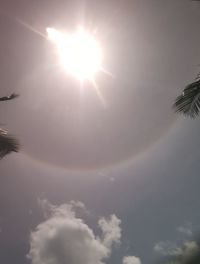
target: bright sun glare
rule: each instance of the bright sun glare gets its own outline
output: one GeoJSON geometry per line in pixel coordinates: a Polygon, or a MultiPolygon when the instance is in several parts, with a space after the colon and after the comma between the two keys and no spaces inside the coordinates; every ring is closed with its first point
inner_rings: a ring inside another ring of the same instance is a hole
{"type": "Polygon", "coordinates": [[[87,79],[93,82],[95,74],[102,69],[101,62],[102,64],[102,51],[100,46],[96,39],[82,28],[80,28],[76,33],[72,34],[66,34],[59,31],[53,28],[47,28],[48,38],[57,46],[61,62],[64,67],[67,71],[67,72],[71,74],[77,78],[81,81],[87,79]]]}

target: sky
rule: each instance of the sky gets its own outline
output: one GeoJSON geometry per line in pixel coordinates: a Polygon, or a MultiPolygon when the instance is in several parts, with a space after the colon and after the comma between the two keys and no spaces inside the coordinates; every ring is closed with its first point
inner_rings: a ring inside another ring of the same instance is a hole
{"type": "Polygon", "coordinates": [[[175,98],[189,82],[193,81],[199,71],[200,55],[200,3],[186,0],[127,0],[77,1],[59,0],[27,1],[23,0],[9,1],[0,2],[0,73],[1,83],[0,96],[8,95],[13,92],[20,94],[20,98],[0,104],[0,124],[19,139],[21,146],[20,152],[9,155],[0,161],[0,263],[31,264],[137,264],[156,263],[169,256],[178,256],[184,258],[199,248],[197,240],[200,229],[199,162],[200,158],[199,133],[200,127],[198,118],[194,120],[187,119],[174,113],[172,106],[175,98]],[[59,63],[55,48],[45,36],[47,27],[53,27],[71,33],[80,25],[93,32],[101,45],[103,52],[103,66],[111,75],[101,72],[96,75],[96,81],[105,103],[102,103],[90,82],[86,80],[80,94],[80,83],[72,76],[66,73],[59,63]]]}

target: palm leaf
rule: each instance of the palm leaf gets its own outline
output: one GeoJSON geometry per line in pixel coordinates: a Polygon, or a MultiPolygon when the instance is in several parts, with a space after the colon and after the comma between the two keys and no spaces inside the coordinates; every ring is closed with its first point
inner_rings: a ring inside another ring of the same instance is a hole
{"type": "Polygon", "coordinates": [[[6,101],[11,100],[18,97],[20,95],[13,93],[12,94],[8,96],[0,97],[0,101],[6,101]]]}
{"type": "Polygon", "coordinates": [[[199,79],[195,81],[186,86],[186,88],[184,89],[182,94],[177,97],[173,106],[176,112],[179,112],[183,114],[192,118],[194,118],[199,115],[200,107],[200,79],[199,79]]]}
{"type": "Polygon", "coordinates": [[[5,130],[0,129],[0,159],[1,159],[6,155],[11,153],[12,152],[18,152],[19,148],[19,142],[14,138],[15,137],[9,136],[5,130]]]}
{"type": "MultiPolygon", "coordinates": [[[[8,154],[10,154],[12,152],[18,152],[19,148],[19,142],[13,137],[9,135],[8,135],[7,131],[0,128],[0,159],[1,159],[8,154]]],[[[11,100],[19,96],[18,94],[12,93],[12,94],[8,96],[0,97],[0,101],[6,101],[11,100]]]]}

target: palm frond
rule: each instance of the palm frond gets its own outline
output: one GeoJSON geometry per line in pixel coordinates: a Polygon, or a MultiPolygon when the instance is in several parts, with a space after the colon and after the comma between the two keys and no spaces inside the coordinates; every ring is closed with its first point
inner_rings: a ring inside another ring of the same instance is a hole
{"type": "Polygon", "coordinates": [[[18,152],[19,148],[19,142],[14,138],[15,137],[9,136],[5,130],[0,129],[0,159],[1,159],[6,155],[11,153],[12,152],[18,152]]]}
{"type": "Polygon", "coordinates": [[[182,94],[177,97],[173,106],[176,112],[179,112],[183,114],[192,118],[194,118],[199,115],[200,109],[200,79],[199,79],[195,81],[186,86],[186,88],[184,89],[182,94]]]}
{"type": "Polygon", "coordinates": [[[6,101],[11,100],[18,97],[20,95],[13,93],[12,94],[8,96],[0,97],[0,101],[6,101]]]}
{"type": "MultiPolygon", "coordinates": [[[[7,131],[0,128],[0,159],[1,159],[8,154],[12,152],[18,152],[19,148],[19,142],[13,137],[9,135],[8,135],[7,131]]],[[[6,101],[11,100],[19,96],[18,94],[12,93],[12,94],[8,96],[0,97],[0,101],[6,101]]]]}

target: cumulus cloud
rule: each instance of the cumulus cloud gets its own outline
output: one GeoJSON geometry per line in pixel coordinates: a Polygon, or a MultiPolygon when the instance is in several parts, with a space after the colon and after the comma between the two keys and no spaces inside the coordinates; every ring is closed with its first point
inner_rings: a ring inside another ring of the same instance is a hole
{"type": "Polygon", "coordinates": [[[60,206],[51,205],[47,200],[40,200],[39,203],[45,215],[46,220],[37,226],[30,236],[30,250],[28,256],[30,259],[32,264],[96,264],[102,264],[111,254],[113,245],[120,242],[121,234],[120,221],[114,214],[107,219],[103,218],[99,220],[99,225],[102,231],[102,236],[100,237],[95,235],[92,229],[85,223],[83,219],[77,217],[75,211],[76,207],[84,209],[85,208],[82,203],[73,201],[68,204],[64,204],[60,206]]]}
{"type": "Polygon", "coordinates": [[[177,248],[173,256],[172,254],[171,259],[168,263],[179,264],[200,263],[199,262],[199,252],[200,248],[198,244],[194,241],[186,241],[182,247],[177,248]]]}
{"type": "Polygon", "coordinates": [[[117,244],[120,242],[121,234],[121,230],[120,226],[121,222],[115,215],[111,215],[109,219],[101,218],[98,223],[102,231],[102,242],[106,247],[110,248],[114,242],[115,243],[117,244]]]}
{"type": "Polygon", "coordinates": [[[66,215],[75,217],[75,212],[77,212],[77,210],[81,209],[83,212],[88,213],[88,211],[83,203],[79,201],[75,201],[73,200],[68,203],[58,206],[51,204],[48,200],[44,199],[38,199],[38,204],[42,211],[45,218],[49,218],[54,215],[59,215],[59,216],[63,215],[67,216],[66,215]]]}
{"type": "Polygon", "coordinates": [[[175,243],[173,247],[171,243],[171,248],[167,247],[165,246],[169,244],[164,244],[164,242],[160,242],[155,245],[154,250],[170,258],[171,259],[169,262],[165,262],[168,263],[179,264],[179,263],[183,264],[185,263],[189,263],[190,260],[198,254],[199,254],[200,248],[196,241],[185,241],[181,247],[175,246],[175,243]]]}
{"type": "Polygon", "coordinates": [[[141,260],[138,258],[134,256],[125,256],[123,259],[122,263],[125,264],[141,264],[141,260]]]}
{"type": "Polygon", "coordinates": [[[198,244],[197,245],[196,241],[186,241],[183,245],[182,247],[179,247],[175,249],[173,255],[184,259],[187,259],[193,256],[197,253],[198,253],[198,252],[200,248],[198,244]]]}

